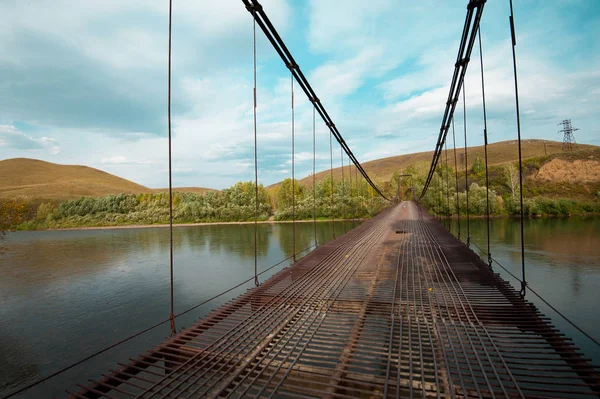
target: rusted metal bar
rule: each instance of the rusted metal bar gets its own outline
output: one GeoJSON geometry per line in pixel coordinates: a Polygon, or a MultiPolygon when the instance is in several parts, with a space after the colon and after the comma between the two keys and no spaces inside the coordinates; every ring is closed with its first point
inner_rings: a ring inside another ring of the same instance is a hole
{"type": "Polygon", "coordinates": [[[404,202],[368,221],[278,273],[259,287],[252,289],[146,353],[95,381],[71,396],[77,398],[111,398],[260,397],[264,396],[349,398],[363,396],[456,398],[461,397],[598,397],[600,382],[597,371],[567,337],[554,328],[549,320],[510,286],[413,203],[404,202]]]}

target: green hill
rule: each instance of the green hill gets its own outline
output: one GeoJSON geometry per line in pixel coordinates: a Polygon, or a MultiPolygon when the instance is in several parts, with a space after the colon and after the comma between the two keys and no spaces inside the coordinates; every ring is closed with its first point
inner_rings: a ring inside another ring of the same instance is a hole
{"type": "MultiPolygon", "coordinates": [[[[428,151],[384,158],[361,163],[363,167],[374,182],[386,182],[390,180],[394,172],[403,170],[410,165],[414,165],[418,163],[431,163],[433,151],[428,151]]],[[[534,139],[522,140],[522,156],[524,160],[554,154],[562,153],[562,142],[534,139]]],[[[488,146],[489,166],[518,161],[517,140],[493,143],[488,146]]],[[[480,146],[468,147],[467,158],[469,168],[478,157],[484,159],[484,147],[480,146]]],[[[457,156],[458,166],[464,168],[464,148],[457,148],[457,156]]],[[[330,175],[329,169],[316,173],[316,180],[319,181],[330,175]]],[[[576,150],[596,149],[600,147],[591,145],[578,144],[576,150]]],[[[448,152],[448,162],[453,168],[454,162],[454,151],[449,147],[448,152]]],[[[312,177],[308,176],[298,181],[308,186],[312,186],[312,177]]],[[[341,178],[341,167],[333,169],[334,180],[341,178]]],[[[344,174],[347,179],[349,169],[354,177],[355,167],[345,166],[344,174]]],[[[447,155],[443,151],[441,161],[445,161],[447,155]]]]}

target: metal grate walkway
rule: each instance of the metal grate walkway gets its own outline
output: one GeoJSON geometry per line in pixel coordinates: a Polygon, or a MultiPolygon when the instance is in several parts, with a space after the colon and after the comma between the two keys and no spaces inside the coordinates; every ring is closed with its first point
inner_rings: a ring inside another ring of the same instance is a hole
{"type": "Polygon", "coordinates": [[[339,238],[319,248],[292,266],[281,271],[263,284],[216,310],[189,328],[114,372],[73,394],[77,398],[158,398],[241,397],[327,398],[362,397],[578,397],[600,396],[600,375],[565,337],[531,304],[523,300],[509,284],[490,271],[480,259],[413,203],[405,202],[390,209],[339,238]]]}

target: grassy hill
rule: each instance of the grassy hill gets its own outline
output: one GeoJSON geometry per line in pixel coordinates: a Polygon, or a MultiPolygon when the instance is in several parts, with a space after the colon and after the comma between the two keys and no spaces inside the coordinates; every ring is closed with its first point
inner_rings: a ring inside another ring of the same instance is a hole
{"type": "MultiPolygon", "coordinates": [[[[0,198],[20,198],[30,202],[39,203],[43,201],[59,202],[84,196],[91,197],[101,197],[113,194],[126,193],[159,193],[168,191],[167,188],[152,189],[91,167],[75,165],[61,165],[33,159],[15,158],[0,161],[0,198]]],[[[429,151],[384,158],[363,163],[363,167],[375,182],[389,182],[394,172],[401,171],[410,165],[429,165],[433,152],[429,151]]],[[[558,154],[569,155],[562,152],[562,142],[539,140],[524,140],[522,144],[523,159],[525,160],[548,156],[552,158],[558,154]]],[[[517,141],[505,141],[490,144],[488,150],[490,166],[497,166],[518,160],[517,141]]],[[[483,158],[483,146],[475,146],[468,149],[468,164],[470,167],[477,158],[483,158]]],[[[172,189],[176,192],[189,192],[203,194],[213,189],[197,187],[179,187],[172,189]]],[[[464,150],[458,147],[457,154],[459,170],[464,170],[464,150]]],[[[577,153],[588,150],[593,151],[600,148],[592,145],[577,144],[577,153]]],[[[330,175],[329,169],[316,173],[317,182],[330,175]]],[[[307,176],[299,181],[306,186],[312,186],[312,176],[307,176]]],[[[332,171],[335,179],[341,178],[341,168],[337,167],[332,171]]],[[[454,154],[451,148],[448,152],[449,165],[454,165],[454,154]]],[[[344,174],[347,179],[350,169],[354,177],[355,168],[345,166],[344,174]]],[[[442,160],[445,160],[446,153],[442,153],[442,160]]],[[[270,187],[279,186],[278,182],[270,187]]]]}
{"type": "MultiPolygon", "coordinates": [[[[170,216],[165,188],[151,189],[99,170],[84,166],[59,165],[37,160],[20,158],[0,161],[0,201],[25,210],[11,224],[16,228],[25,229],[167,223],[170,216]]],[[[524,206],[527,215],[563,215],[600,213],[600,146],[580,145],[573,152],[562,152],[562,143],[527,140],[523,142],[524,206]]],[[[174,213],[176,223],[254,220],[254,188],[250,182],[238,182],[229,189],[220,191],[198,187],[174,187],[174,213]],[[216,195],[198,195],[214,190],[216,195]],[[181,195],[192,192],[197,195],[181,195]]],[[[518,157],[516,141],[493,143],[489,147],[489,183],[494,215],[516,214],[519,210],[515,196],[519,186],[514,164],[518,157]]],[[[413,175],[416,192],[422,189],[433,152],[422,152],[374,160],[363,164],[369,174],[387,196],[391,197],[398,191],[398,181],[391,179],[394,173],[410,170],[413,175]]],[[[458,150],[458,208],[465,210],[466,186],[470,187],[470,213],[483,214],[487,186],[483,165],[483,147],[469,147],[466,175],[463,149],[458,150]]],[[[362,190],[345,190],[340,180],[342,168],[335,168],[334,173],[336,180],[336,206],[332,208],[327,190],[319,190],[317,218],[367,217],[375,214],[385,201],[365,202],[362,190]],[[355,204],[348,209],[344,204],[355,204]]],[[[279,183],[266,188],[259,188],[260,219],[289,220],[292,216],[292,204],[286,190],[277,191],[279,183]]],[[[443,210],[447,204],[440,204],[439,190],[454,191],[454,183],[444,187],[443,180],[437,174],[429,191],[437,195],[424,196],[422,205],[431,210],[443,210]]],[[[312,192],[299,186],[294,217],[308,219],[313,217],[312,192]]],[[[319,181],[329,176],[329,169],[315,175],[319,181]]],[[[401,196],[408,199],[410,191],[403,182],[401,196]]],[[[454,153],[452,149],[448,153],[449,166],[454,167],[454,153]]],[[[312,185],[312,175],[300,180],[304,186],[312,185]]],[[[354,173],[355,169],[345,166],[345,178],[354,173]]],[[[453,194],[450,202],[457,201],[453,194]]]]}
{"type": "Polygon", "coordinates": [[[152,192],[149,188],[91,167],[76,165],[63,165],[27,158],[14,158],[0,161],[0,198],[21,198],[30,201],[42,200],[59,201],[85,196],[96,197],[122,193],[148,193],[152,192]]]}
{"type": "MultiPolygon", "coordinates": [[[[152,189],[125,179],[91,167],[76,165],[61,165],[34,159],[22,158],[0,160],[0,198],[20,198],[30,202],[38,202],[47,201],[56,202],[83,197],[101,197],[113,194],[128,193],[154,193],[167,192],[168,188],[152,189]]],[[[182,187],[173,189],[177,192],[187,192],[204,193],[213,189],[199,187],[182,187]]]]}
{"type": "MultiPolygon", "coordinates": [[[[428,151],[379,159],[362,163],[363,168],[375,182],[389,181],[395,171],[400,171],[410,165],[414,165],[418,163],[431,163],[433,151],[428,151]]],[[[522,141],[522,156],[524,160],[553,154],[562,153],[562,143],[553,141],[531,139],[522,141]]],[[[518,160],[517,140],[493,143],[488,146],[489,166],[498,165],[518,160]]],[[[484,159],[484,146],[469,147],[467,156],[468,166],[471,166],[478,157],[484,159]]],[[[464,148],[457,148],[457,159],[459,168],[464,168],[464,148]]],[[[316,180],[319,181],[329,175],[330,171],[326,170],[316,173],[316,180]]],[[[449,147],[448,152],[448,164],[454,166],[454,151],[449,147]]],[[[308,176],[299,181],[306,185],[312,187],[312,177],[308,176]]],[[[341,179],[341,168],[333,168],[334,179],[341,179]]],[[[598,148],[598,146],[578,144],[577,150],[598,148]]],[[[347,177],[350,169],[353,177],[356,168],[345,166],[344,175],[347,177]]],[[[441,160],[445,161],[446,155],[443,151],[441,160]]]]}

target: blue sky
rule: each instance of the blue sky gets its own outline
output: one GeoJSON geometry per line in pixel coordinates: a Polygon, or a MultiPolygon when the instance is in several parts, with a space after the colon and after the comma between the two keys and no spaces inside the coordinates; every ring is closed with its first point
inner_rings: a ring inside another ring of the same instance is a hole
{"type": "MultiPolygon", "coordinates": [[[[90,165],[150,187],[168,186],[166,110],[168,1],[141,0],[69,1],[9,1],[0,2],[0,40],[3,44],[0,59],[0,158],[31,157],[58,163],[90,165]]],[[[360,162],[394,155],[434,149],[464,21],[466,1],[330,0],[262,1],[264,7],[360,162]]],[[[224,188],[240,180],[253,180],[252,81],[252,19],[240,0],[174,0],[172,101],[174,185],[224,188]]],[[[600,3],[596,0],[514,0],[523,138],[560,139],[558,123],[565,118],[572,118],[578,142],[600,145],[599,110],[600,84],[600,3]]],[[[268,185],[290,175],[290,75],[259,29],[258,36],[258,105],[259,180],[268,185]]],[[[510,40],[508,28],[508,0],[489,0],[483,13],[482,31],[489,132],[491,142],[516,138],[510,40]]],[[[312,107],[296,85],[296,176],[303,177],[312,172],[312,107]]],[[[467,125],[470,146],[483,143],[479,52],[475,48],[466,79],[467,125]]],[[[317,120],[317,170],[329,167],[328,129],[317,120]]],[[[462,129],[462,104],[457,109],[456,129],[462,129]]],[[[334,164],[340,164],[339,147],[335,148],[334,164]]]]}

